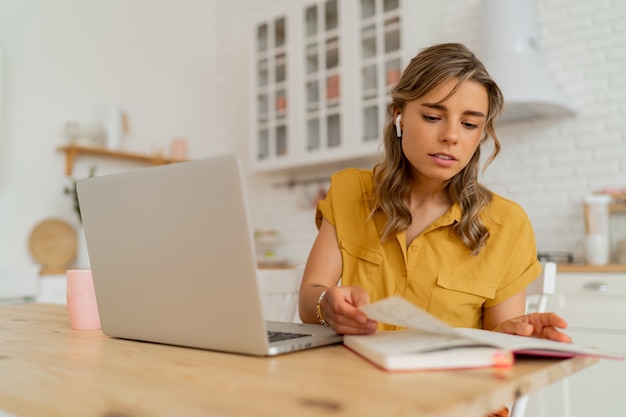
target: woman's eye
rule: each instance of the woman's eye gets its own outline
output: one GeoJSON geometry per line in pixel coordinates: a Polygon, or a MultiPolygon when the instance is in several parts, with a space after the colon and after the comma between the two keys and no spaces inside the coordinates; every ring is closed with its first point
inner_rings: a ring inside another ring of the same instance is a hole
{"type": "Polygon", "coordinates": [[[426,115],[424,115],[422,116],[425,121],[427,121],[431,122],[440,120],[440,118],[436,116],[426,115]]]}
{"type": "Polygon", "coordinates": [[[464,122],[463,124],[466,128],[470,129],[474,129],[478,127],[478,125],[473,123],[464,122]]]}

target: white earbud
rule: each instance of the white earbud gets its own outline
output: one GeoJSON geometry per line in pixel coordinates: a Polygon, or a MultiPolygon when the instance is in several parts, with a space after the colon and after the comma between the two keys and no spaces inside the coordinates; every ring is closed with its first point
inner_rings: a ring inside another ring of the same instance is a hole
{"type": "Polygon", "coordinates": [[[398,114],[395,120],[395,124],[396,132],[397,137],[400,138],[402,137],[402,130],[400,124],[401,118],[401,114],[398,114]]]}

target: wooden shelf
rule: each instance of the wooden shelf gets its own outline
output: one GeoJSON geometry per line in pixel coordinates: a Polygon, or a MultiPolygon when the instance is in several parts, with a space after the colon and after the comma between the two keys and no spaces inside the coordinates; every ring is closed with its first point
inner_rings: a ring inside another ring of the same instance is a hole
{"type": "Polygon", "coordinates": [[[579,272],[583,273],[592,272],[616,272],[621,273],[626,272],[626,264],[612,264],[601,266],[592,265],[584,264],[568,264],[564,263],[562,264],[557,264],[557,272],[579,272]]]}
{"type": "Polygon", "coordinates": [[[610,204],[609,207],[609,212],[612,213],[619,213],[626,212],[626,204],[622,203],[617,203],[619,204],[610,204]]]}
{"type": "Polygon", "coordinates": [[[66,167],[65,172],[67,176],[72,175],[75,159],[81,154],[86,154],[121,159],[129,160],[147,163],[153,165],[159,165],[177,162],[183,162],[180,160],[176,160],[164,157],[162,154],[149,155],[145,154],[110,149],[102,147],[95,147],[72,144],[58,147],[58,150],[64,152],[66,156],[66,167]]]}

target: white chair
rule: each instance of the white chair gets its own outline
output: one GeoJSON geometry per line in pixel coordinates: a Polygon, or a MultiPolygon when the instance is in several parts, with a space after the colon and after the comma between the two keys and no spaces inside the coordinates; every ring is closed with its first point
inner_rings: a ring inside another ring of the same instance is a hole
{"type": "Polygon", "coordinates": [[[301,322],[299,317],[298,308],[298,299],[300,286],[304,269],[304,265],[293,268],[281,269],[259,269],[257,275],[264,319],[271,321],[301,322]]]}
{"type": "MultiPolygon", "coordinates": [[[[556,263],[552,262],[544,262],[541,274],[526,288],[526,313],[541,312],[545,312],[549,296],[554,294],[556,283],[556,263]]],[[[528,394],[517,399],[513,404],[511,408],[510,417],[523,417],[525,413],[528,398],[528,394]]]]}
{"type": "Polygon", "coordinates": [[[542,272],[539,277],[526,287],[526,313],[541,312],[545,312],[547,308],[547,304],[549,296],[555,294],[556,280],[556,272],[557,270],[555,262],[544,262],[542,272]]]}

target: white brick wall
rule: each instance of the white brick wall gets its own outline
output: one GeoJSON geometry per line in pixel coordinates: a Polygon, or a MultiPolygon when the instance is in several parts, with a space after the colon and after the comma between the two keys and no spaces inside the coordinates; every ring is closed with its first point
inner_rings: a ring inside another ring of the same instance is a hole
{"type": "MultiPolygon", "coordinates": [[[[514,132],[504,129],[500,131],[504,151],[501,163],[487,171],[486,182],[495,190],[521,203],[526,209],[534,225],[539,250],[570,250],[580,257],[582,250],[583,225],[581,201],[585,195],[606,187],[626,187],[626,108],[625,104],[626,44],[626,1],[605,1],[591,2],[567,0],[537,0],[540,47],[549,71],[578,109],[577,116],[562,121],[527,123],[514,132]],[[495,178],[507,180],[507,184],[496,183],[495,178]],[[510,146],[516,154],[508,151],[510,146]]],[[[614,238],[625,238],[624,222],[616,224],[614,238]]]]}
{"type": "MultiPolygon", "coordinates": [[[[535,228],[538,250],[543,251],[572,251],[581,256],[583,231],[582,200],[585,195],[606,187],[626,187],[626,0],[536,0],[540,46],[547,68],[579,111],[575,116],[559,120],[533,121],[499,128],[503,151],[486,172],[484,182],[495,191],[520,203],[527,211],[535,228]]],[[[224,118],[224,131],[217,132],[239,141],[237,147],[244,155],[249,137],[249,76],[251,35],[253,22],[277,13],[284,7],[297,1],[278,0],[219,0],[222,43],[220,58],[224,67],[223,78],[216,85],[215,95],[223,101],[222,109],[232,109],[224,118]]],[[[299,190],[273,186],[288,179],[286,175],[250,175],[249,187],[254,227],[279,229],[287,239],[281,253],[296,261],[304,261],[316,234],[313,219],[313,208],[303,209],[298,203],[299,190]]],[[[449,0],[441,3],[443,24],[442,39],[464,42],[473,49],[479,48],[479,0],[449,0]]],[[[626,238],[626,223],[615,218],[615,237],[626,238]]]]}

